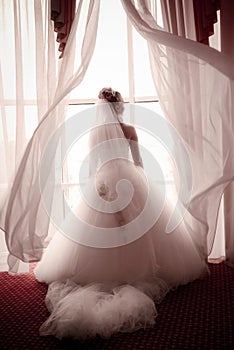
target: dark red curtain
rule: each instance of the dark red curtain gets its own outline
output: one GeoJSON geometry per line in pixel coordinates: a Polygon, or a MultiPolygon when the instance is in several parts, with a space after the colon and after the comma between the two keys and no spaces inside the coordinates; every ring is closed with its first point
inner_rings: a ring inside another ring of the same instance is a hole
{"type": "Polygon", "coordinates": [[[220,0],[193,0],[193,1],[195,20],[196,33],[197,41],[209,45],[209,36],[210,36],[215,33],[214,32],[214,25],[217,21],[217,12],[220,8],[220,0]]]}
{"type": "Polygon", "coordinates": [[[54,22],[54,31],[57,32],[57,42],[59,43],[59,47],[58,49],[61,53],[59,57],[60,58],[62,58],[67,40],[70,32],[73,21],[75,16],[76,0],[51,0],[51,18],[54,22]]]}

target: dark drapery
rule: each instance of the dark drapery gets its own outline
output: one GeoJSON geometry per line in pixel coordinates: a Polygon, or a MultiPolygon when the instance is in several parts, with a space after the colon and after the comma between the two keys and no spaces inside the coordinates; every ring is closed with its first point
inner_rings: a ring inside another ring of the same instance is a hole
{"type": "Polygon", "coordinates": [[[220,8],[220,0],[193,0],[194,11],[194,15],[196,34],[196,40],[199,42],[209,45],[209,36],[213,35],[214,33],[214,25],[217,21],[217,12],[220,8]]]}
{"type": "Polygon", "coordinates": [[[60,57],[58,58],[63,58],[63,54],[66,44],[71,28],[75,16],[76,0],[51,0],[51,18],[54,22],[54,31],[57,32],[57,42],[59,43],[59,47],[58,49],[61,53],[60,57]]]}

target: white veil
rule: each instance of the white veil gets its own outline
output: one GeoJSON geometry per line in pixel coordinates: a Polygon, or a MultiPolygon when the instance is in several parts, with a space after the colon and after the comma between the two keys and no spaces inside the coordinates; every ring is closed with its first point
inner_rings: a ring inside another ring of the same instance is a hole
{"type": "MultiPolygon", "coordinates": [[[[96,104],[96,119],[94,127],[91,131],[89,136],[90,158],[90,168],[91,172],[90,175],[94,174],[101,165],[101,164],[118,158],[122,158],[129,159],[129,151],[128,153],[129,144],[124,134],[120,124],[121,117],[117,113],[115,109],[115,103],[110,103],[104,100],[99,99],[96,104]]],[[[112,166],[115,164],[113,162],[112,166]]]]}

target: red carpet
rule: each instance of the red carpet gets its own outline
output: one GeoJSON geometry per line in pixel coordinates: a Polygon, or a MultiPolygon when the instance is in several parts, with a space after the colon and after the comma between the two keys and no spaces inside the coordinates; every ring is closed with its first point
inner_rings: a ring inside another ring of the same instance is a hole
{"type": "Polygon", "coordinates": [[[68,339],[60,341],[53,337],[40,337],[38,331],[40,326],[48,315],[44,302],[47,286],[37,282],[32,273],[12,276],[7,273],[0,273],[0,350],[6,350],[26,350],[81,349],[92,349],[145,350],[149,349],[166,350],[201,349],[214,350],[219,349],[228,350],[234,349],[234,270],[223,264],[210,265],[211,275],[202,280],[196,281],[186,286],[179,287],[176,291],[169,293],[161,304],[157,306],[158,314],[154,329],[140,330],[131,334],[121,334],[107,340],[98,338],[82,343],[68,339]]]}

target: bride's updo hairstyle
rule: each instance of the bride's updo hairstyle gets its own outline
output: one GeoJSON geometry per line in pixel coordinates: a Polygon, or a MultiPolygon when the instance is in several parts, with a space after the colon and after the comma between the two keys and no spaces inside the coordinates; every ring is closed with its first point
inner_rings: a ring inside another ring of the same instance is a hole
{"type": "Polygon", "coordinates": [[[115,110],[118,115],[122,114],[124,110],[124,103],[123,99],[121,95],[118,91],[114,91],[113,89],[109,87],[110,88],[103,88],[99,93],[98,97],[99,99],[103,99],[110,103],[113,103],[113,106],[115,110]]]}

